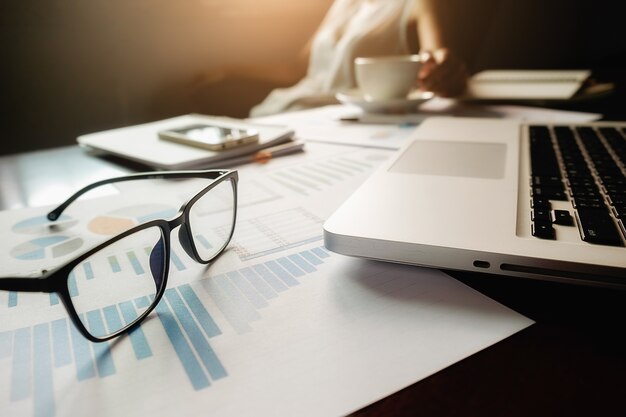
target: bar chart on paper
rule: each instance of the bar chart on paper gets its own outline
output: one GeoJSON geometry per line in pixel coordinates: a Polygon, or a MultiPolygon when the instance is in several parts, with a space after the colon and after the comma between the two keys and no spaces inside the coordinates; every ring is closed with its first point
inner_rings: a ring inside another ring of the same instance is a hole
{"type": "Polygon", "coordinates": [[[288,190],[296,195],[310,196],[323,191],[327,191],[349,179],[362,177],[370,172],[388,157],[389,153],[384,151],[371,149],[358,149],[358,150],[305,163],[277,170],[269,173],[268,178],[281,188],[288,190]]]}
{"type": "MultiPolygon", "coordinates": [[[[189,258],[178,244],[174,244],[170,256],[170,275],[185,276],[183,283],[172,278],[162,299],[151,315],[152,319],[131,331],[118,346],[115,342],[93,343],[86,340],[70,321],[57,294],[36,294],[27,299],[18,293],[0,293],[0,314],[19,315],[23,308],[31,308],[32,297],[37,296],[38,308],[51,310],[49,321],[34,321],[27,326],[8,327],[0,323],[0,365],[5,371],[0,373],[0,400],[3,410],[14,406],[31,410],[34,416],[55,416],[59,410],[59,394],[69,382],[85,387],[99,387],[99,381],[112,381],[128,372],[140,375],[164,363],[174,367],[183,380],[176,380],[182,388],[186,384],[190,392],[210,389],[233,379],[224,351],[218,348],[224,338],[254,336],[264,317],[271,316],[272,306],[283,305],[309,285],[315,285],[317,273],[329,265],[334,257],[322,247],[322,218],[301,200],[334,190],[337,186],[366,177],[387,155],[379,150],[348,149],[339,154],[269,170],[263,178],[241,175],[238,221],[230,247],[236,256],[232,256],[232,265],[206,276],[198,265],[189,258]],[[295,195],[298,201],[288,201],[295,195]]],[[[170,218],[176,215],[178,206],[150,203],[134,205],[132,201],[123,206],[106,207],[85,219],[64,217],[60,227],[51,231],[45,221],[34,217],[12,222],[12,232],[25,238],[9,251],[15,263],[19,261],[16,255],[43,259],[77,253],[86,246],[73,232],[82,232],[104,239],[130,227],[155,218],[170,218]]],[[[150,274],[149,258],[153,247],[136,247],[84,262],[69,275],[68,286],[71,297],[87,297],[84,285],[118,275],[133,277],[150,274]]],[[[101,334],[131,322],[152,302],[149,296],[103,305],[86,311],[80,320],[90,329],[101,334]]],[[[213,215],[225,209],[217,204],[201,215],[213,215]]],[[[218,223],[210,233],[221,233],[218,223]]],[[[195,236],[202,245],[202,236],[195,236]]]]}
{"type": "MultiPolygon", "coordinates": [[[[238,335],[253,331],[253,323],[262,318],[261,310],[320,268],[331,255],[323,247],[315,246],[226,272],[188,284],[184,284],[167,289],[154,314],[158,317],[161,331],[148,333],[141,325],[128,335],[137,366],[149,366],[150,360],[155,360],[153,344],[168,340],[192,390],[203,390],[229,375],[211,344],[211,339],[222,335],[224,324],[238,335]]],[[[12,369],[5,394],[11,402],[32,401],[34,416],[55,416],[55,395],[54,374],[59,370],[73,368],[76,382],[85,383],[104,378],[115,378],[118,373],[115,356],[116,352],[109,343],[91,343],[81,336],[68,318],[60,318],[53,321],[16,329],[0,331],[0,363],[12,369]]],[[[148,296],[86,312],[86,323],[95,330],[120,327],[120,323],[129,323],[137,317],[138,312],[150,303],[148,296]]],[[[98,273],[111,273],[91,264],[71,279],[98,280],[98,273]]],[[[116,268],[132,268],[137,274],[146,272],[135,269],[132,259],[120,257],[116,268]]],[[[136,250],[139,263],[147,262],[141,256],[142,251],[136,250]]],[[[179,268],[188,268],[179,258],[179,268]]],[[[81,297],[76,291],[72,296],[81,297]]]]}

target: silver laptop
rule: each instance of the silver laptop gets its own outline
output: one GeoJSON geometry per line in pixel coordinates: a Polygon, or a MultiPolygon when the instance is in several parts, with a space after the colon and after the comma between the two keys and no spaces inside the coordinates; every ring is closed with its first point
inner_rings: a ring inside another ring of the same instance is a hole
{"type": "Polygon", "coordinates": [[[417,128],[412,140],[363,184],[324,224],[324,240],[327,248],[341,254],[394,262],[457,270],[464,270],[521,277],[626,288],[626,123],[599,122],[582,125],[524,125],[511,120],[456,118],[430,118],[417,128]]]}

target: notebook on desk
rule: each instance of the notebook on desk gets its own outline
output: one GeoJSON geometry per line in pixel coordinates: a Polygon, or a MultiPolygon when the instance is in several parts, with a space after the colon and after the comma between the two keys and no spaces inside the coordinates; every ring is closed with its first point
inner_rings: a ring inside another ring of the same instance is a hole
{"type": "Polygon", "coordinates": [[[469,100],[503,100],[507,101],[532,100],[548,101],[555,100],[560,101],[572,99],[579,91],[591,74],[590,70],[486,70],[473,75],[468,82],[467,91],[463,98],[469,100]]]}
{"type": "Polygon", "coordinates": [[[324,238],[327,249],[343,254],[402,263],[541,279],[620,287],[626,287],[626,123],[595,122],[582,125],[525,125],[515,121],[461,118],[430,118],[416,129],[412,141],[367,180],[324,224],[324,238]]]}
{"type": "Polygon", "coordinates": [[[282,126],[253,124],[243,120],[216,116],[208,116],[197,114],[189,114],[159,121],[79,136],[77,140],[80,145],[101,151],[155,168],[169,170],[195,168],[211,168],[217,166],[223,166],[220,162],[245,155],[251,155],[259,150],[287,142],[291,139],[294,133],[292,129],[282,126]],[[213,151],[176,143],[160,140],[158,134],[162,130],[179,128],[199,123],[203,123],[230,128],[245,129],[253,128],[258,132],[259,142],[221,151],[213,151]]]}

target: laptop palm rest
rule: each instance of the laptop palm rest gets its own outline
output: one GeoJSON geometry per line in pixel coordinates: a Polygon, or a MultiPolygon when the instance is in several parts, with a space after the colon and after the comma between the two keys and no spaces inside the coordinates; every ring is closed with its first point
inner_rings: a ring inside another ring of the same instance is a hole
{"type": "Polygon", "coordinates": [[[390,172],[413,174],[500,179],[504,177],[505,171],[506,144],[501,143],[490,143],[417,140],[413,142],[397,161],[389,168],[390,172]]]}

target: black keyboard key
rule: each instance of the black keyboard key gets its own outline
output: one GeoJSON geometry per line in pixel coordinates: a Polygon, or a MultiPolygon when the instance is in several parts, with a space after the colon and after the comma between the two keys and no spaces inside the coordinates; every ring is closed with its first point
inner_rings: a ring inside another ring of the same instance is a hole
{"type": "Polygon", "coordinates": [[[575,178],[570,178],[567,182],[570,187],[596,187],[596,184],[593,179],[587,179],[583,178],[579,179],[575,178]]]}
{"type": "Polygon", "coordinates": [[[530,142],[531,170],[533,176],[552,177],[560,177],[560,170],[552,142],[549,130],[544,126],[530,126],[529,129],[530,142]]]}
{"type": "Polygon", "coordinates": [[[618,195],[626,193],[626,187],[613,184],[607,184],[603,186],[607,194],[612,195],[618,195]]]}
{"type": "Polygon", "coordinates": [[[614,246],[623,246],[619,231],[617,227],[609,213],[606,209],[595,209],[579,208],[576,213],[580,235],[583,240],[590,243],[614,246]]]}
{"type": "Polygon", "coordinates": [[[581,187],[571,187],[570,192],[573,197],[586,198],[601,198],[602,196],[599,190],[595,187],[581,187]]]}
{"type": "Polygon", "coordinates": [[[543,239],[547,239],[554,240],[555,238],[555,232],[552,226],[551,222],[541,222],[537,221],[532,224],[532,235],[539,238],[543,239]]]}
{"type": "Polygon", "coordinates": [[[613,207],[613,211],[617,218],[624,220],[626,220],[626,205],[616,205],[614,206],[613,207]]]}
{"type": "Polygon", "coordinates": [[[562,187],[563,183],[560,176],[532,176],[532,186],[545,186],[562,187]]]}
{"type": "Polygon", "coordinates": [[[573,219],[568,210],[553,210],[552,213],[552,223],[560,225],[573,226],[573,219]]]}
{"type": "Polygon", "coordinates": [[[611,205],[618,206],[626,205],[626,196],[622,195],[615,195],[610,197],[609,197],[611,205]]]}
{"type": "Polygon", "coordinates": [[[535,208],[532,211],[532,220],[535,221],[547,222],[551,222],[551,216],[550,211],[549,209],[535,208]]]}
{"type": "Polygon", "coordinates": [[[549,210],[550,208],[550,202],[548,198],[538,196],[534,196],[531,201],[531,208],[539,208],[549,210]]]}
{"type": "Polygon", "coordinates": [[[579,167],[581,168],[567,169],[566,170],[566,171],[568,178],[583,179],[585,179],[593,181],[593,177],[589,168],[585,167],[579,167]]]}
{"type": "Polygon", "coordinates": [[[583,208],[606,208],[603,200],[598,198],[594,198],[574,197],[572,203],[574,208],[578,209],[583,208]]]}
{"type": "Polygon", "coordinates": [[[536,196],[548,198],[550,200],[557,200],[566,201],[567,198],[564,187],[536,186],[533,189],[533,196],[536,196]]]}
{"type": "Polygon", "coordinates": [[[616,175],[600,175],[600,178],[603,184],[610,184],[623,183],[624,179],[624,176],[616,175]]]}

